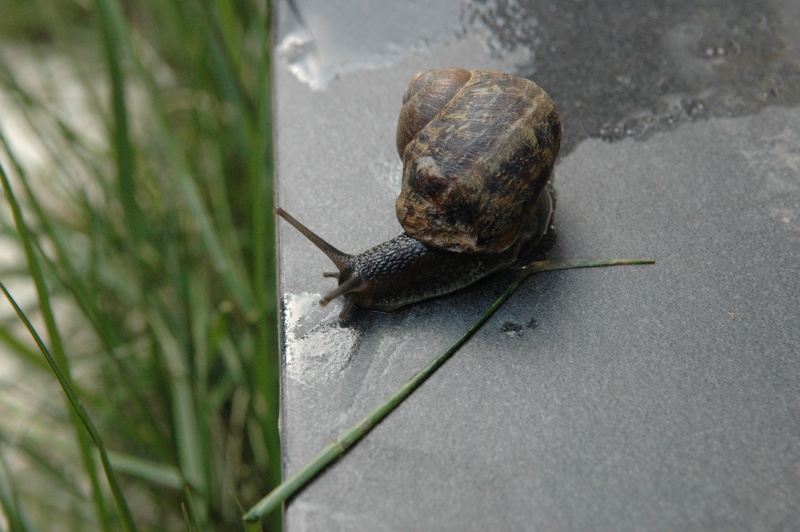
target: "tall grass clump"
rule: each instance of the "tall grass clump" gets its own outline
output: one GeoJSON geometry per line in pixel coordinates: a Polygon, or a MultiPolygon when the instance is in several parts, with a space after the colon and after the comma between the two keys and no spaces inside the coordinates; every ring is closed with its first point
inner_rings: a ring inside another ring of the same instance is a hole
{"type": "MultiPolygon", "coordinates": [[[[0,304],[0,530],[103,530],[136,529],[240,530],[242,511],[275,486],[281,477],[278,435],[278,375],[272,175],[269,6],[265,0],[12,0],[4,4],[0,33],[0,176],[4,193],[0,208],[0,281],[7,292],[0,304]]],[[[269,529],[280,528],[279,515],[264,522],[269,529]]]]}

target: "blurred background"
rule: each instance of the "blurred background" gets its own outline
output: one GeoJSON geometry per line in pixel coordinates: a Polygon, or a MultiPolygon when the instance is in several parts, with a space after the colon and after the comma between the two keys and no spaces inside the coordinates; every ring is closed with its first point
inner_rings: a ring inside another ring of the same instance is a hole
{"type": "MultiPolygon", "coordinates": [[[[4,0],[0,22],[0,161],[5,194],[0,209],[0,280],[28,317],[101,436],[124,500],[113,497],[97,450],[42,353],[5,297],[0,307],[0,530],[115,530],[133,525],[146,529],[241,529],[241,514],[279,480],[277,337],[275,295],[270,69],[270,14],[267,0],[182,1],[178,0],[4,0]]],[[[273,530],[280,526],[278,516],[265,524],[273,530]]]]}

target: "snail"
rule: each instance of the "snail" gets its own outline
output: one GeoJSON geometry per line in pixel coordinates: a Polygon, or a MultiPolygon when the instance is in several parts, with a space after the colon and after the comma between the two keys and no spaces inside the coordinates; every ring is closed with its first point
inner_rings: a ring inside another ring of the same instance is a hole
{"type": "Polygon", "coordinates": [[[396,201],[396,213],[405,233],[356,255],[342,253],[279,207],[275,211],[329,257],[339,271],[322,275],[338,279],[338,287],[323,296],[320,302],[323,306],[341,295],[347,300],[338,318],[343,321],[353,305],[366,309],[390,311],[415,302],[447,294],[471,284],[492,273],[515,266],[521,255],[539,242],[549,227],[554,205],[549,179],[560,147],[561,125],[553,100],[538,85],[526,79],[499,72],[450,68],[424,71],[414,76],[404,93],[397,129],[397,149],[403,163],[402,190],[396,201]]]}

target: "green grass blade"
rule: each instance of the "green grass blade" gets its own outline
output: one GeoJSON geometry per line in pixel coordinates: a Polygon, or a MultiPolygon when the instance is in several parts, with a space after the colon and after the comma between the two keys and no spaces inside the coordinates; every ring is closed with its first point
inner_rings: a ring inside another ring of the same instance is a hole
{"type": "Polygon", "coordinates": [[[50,366],[65,394],[73,411],[77,416],[99,451],[102,464],[123,525],[126,530],[133,531],[137,530],[136,526],[126,500],[117,480],[101,438],[88,414],[81,404],[68,379],[59,366],[28,318],[8,291],[4,284],[0,281],[0,289],[13,307],[18,316],[28,330],[50,366]]]}
{"type": "MultiPolygon", "coordinates": [[[[2,130],[0,130],[0,144],[20,179],[29,205],[40,226],[40,231],[50,244],[56,257],[54,261],[47,258],[40,248],[37,241],[32,241],[41,258],[59,280],[72,294],[104,344],[109,358],[113,360],[122,376],[122,383],[127,384],[135,382],[125,366],[116,354],[112,346],[120,343],[115,337],[117,333],[117,327],[104,321],[103,315],[93,304],[94,300],[87,292],[87,287],[73,267],[69,256],[64,247],[64,242],[30,184],[24,168],[17,159],[2,130]]],[[[38,354],[15,341],[6,331],[0,329],[0,341],[5,341],[18,356],[40,367],[48,367],[38,354]]],[[[151,426],[158,427],[152,411],[136,386],[129,386],[130,391],[141,409],[151,419],[151,426]]],[[[161,440],[165,440],[167,436],[162,434],[161,440]]]]}
{"type": "Polygon", "coordinates": [[[344,432],[269,494],[252,507],[243,518],[249,530],[257,530],[262,517],[271,513],[280,507],[282,503],[303,487],[320,472],[341,456],[398,406],[432,375],[478,331],[487,320],[493,315],[528,277],[536,273],[565,269],[628,265],[652,264],[656,261],[648,259],[586,260],[566,260],[539,261],[522,268],[507,288],[463,335],[446,350],[404,384],[385,401],[355,425],[344,432]]]}
{"type": "Polygon", "coordinates": [[[115,471],[122,472],[131,476],[146,480],[150,483],[159,485],[175,489],[182,489],[185,484],[184,477],[178,469],[168,464],[153,462],[132,456],[111,451],[108,451],[109,460],[115,471]]]}
{"type": "MultiPolygon", "coordinates": [[[[252,143],[261,149],[253,150],[250,166],[250,186],[253,198],[252,209],[254,236],[254,285],[260,317],[258,324],[256,353],[260,354],[254,361],[254,389],[259,396],[256,405],[260,418],[268,459],[267,468],[270,486],[277,487],[281,480],[280,443],[278,432],[270,429],[278,426],[279,410],[279,393],[278,326],[276,292],[277,282],[275,248],[267,243],[275,241],[274,192],[271,187],[274,168],[272,138],[272,96],[270,88],[271,57],[269,35],[265,32],[262,39],[261,58],[263,63],[260,69],[257,120],[252,143]]],[[[282,530],[282,513],[273,511],[268,517],[268,529],[273,530],[282,530]]]]}
{"type": "Polygon", "coordinates": [[[163,148],[169,155],[169,159],[174,166],[173,175],[177,182],[182,199],[190,210],[211,260],[245,314],[252,319],[256,319],[256,310],[252,295],[253,291],[249,283],[240,259],[233,250],[224,245],[215,225],[214,220],[203,202],[203,194],[194,180],[180,142],[175,136],[173,128],[168,124],[159,89],[150,69],[141,62],[141,58],[136,54],[130,33],[124,22],[121,12],[121,8],[117,0],[96,0],[101,18],[101,23],[113,29],[113,42],[119,45],[118,53],[126,58],[131,60],[138,80],[143,82],[156,112],[154,116],[159,122],[159,131],[163,136],[163,148]]]}
{"type": "MultiPolygon", "coordinates": [[[[228,247],[225,246],[213,222],[213,218],[204,204],[201,193],[196,182],[192,178],[178,140],[172,136],[171,129],[165,120],[166,114],[158,97],[159,92],[150,72],[137,55],[133,53],[133,46],[129,34],[123,30],[121,34],[132,58],[140,79],[144,81],[152,101],[158,112],[156,116],[161,122],[161,128],[167,142],[167,149],[176,165],[175,174],[183,199],[192,213],[201,235],[208,254],[220,275],[229,287],[232,294],[247,316],[255,321],[257,313],[253,299],[253,289],[248,280],[240,257],[228,247]]],[[[248,115],[241,109],[237,109],[239,115],[248,115]]],[[[113,0],[102,0],[108,2],[113,0]]]]}
{"type": "Polygon", "coordinates": [[[21,436],[15,431],[11,435],[5,426],[0,431],[0,442],[9,447],[19,452],[23,459],[37,471],[43,472],[47,478],[49,483],[60,488],[70,496],[77,499],[83,498],[85,494],[72,492],[70,488],[74,486],[74,481],[71,470],[66,470],[61,464],[56,463],[51,454],[53,448],[63,448],[65,442],[59,442],[51,438],[44,440],[33,435],[27,434],[21,436]]]}
{"type": "Polygon", "coordinates": [[[137,196],[137,188],[135,182],[135,160],[129,132],[125,82],[122,66],[125,62],[120,41],[124,26],[121,21],[121,16],[117,8],[117,4],[108,0],[96,0],[95,5],[102,21],[100,26],[103,39],[108,71],[111,83],[112,125],[114,148],[119,189],[118,197],[122,204],[125,220],[131,236],[140,238],[142,234],[140,227],[141,213],[135,200],[137,196]]]}
{"type": "Polygon", "coordinates": [[[193,531],[195,528],[192,524],[188,511],[186,503],[182,503],[181,506],[185,529],[189,532],[193,531]]]}
{"type": "MultiPolygon", "coordinates": [[[[175,435],[181,472],[185,480],[191,488],[190,497],[206,499],[208,495],[208,488],[205,471],[206,458],[203,452],[202,443],[205,439],[198,429],[196,402],[190,382],[190,371],[188,362],[180,345],[160,316],[152,312],[148,320],[159,343],[170,374],[170,379],[175,435]]],[[[195,519],[203,523],[207,523],[206,504],[191,504],[190,508],[195,519]]]]}
{"type": "MultiPolygon", "coordinates": [[[[208,45],[211,51],[212,64],[216,74],[215,78],[221,81],[224,96],[227,100],[233,103],[235,108],[241,112],[239,118],[244,120],[243,126],[247,125],[248,120],[255,112],[252,102],[247,98],[246,92],[237,73],[237,68],[220,22],[217,10],[225,7],[223,2],[218,3],[202,3],[203,10],[207,27],[205,33],[208,37],[208,45]]],[[[245,134],[245,127],[237,128],[237,133],[245,134]]]]}
{"type": "MultiPolygon", "coordinates": [[[[39,263],[36,277],[21,264],[0,265],[0,279],[7,284],[46,279],[44,296],[56,305],[59,338],[37,323],[39,333],[109,447],[120,451],[110,458],[119,478],[137,494],[128,501],[140,527],[178,529],[182,501],[193,529],[228,529],[240,522],[242,511],[233,501],[271,490],[279,480],[277,312],[275,290],[271,125],[268,3],[233,0],[205,3],[171,0],[60,2],[11,3],[3,13],[13,27],[15,10],[42,11],[37,21],[0,55],[0,91],[11,104],[6,137],[0,132],[0,153],[24,213],[33,256],[39,263]],[[69,380],[78,367],[83,378],[69,380]]],[[[56,522],[69,529],[113,530],[121,527],[93,443],[72,407],[51,404],[52,393],[30,383],[51,380],[52,370],[37,348],[28,343],[15,315],[0,322],[0,349],[10,349],[21,375],[7,387],[0,382],[0,412],[7,404],[15,415],[0,416],[0,447],[5,445],[19,495],[35,529],[56,522]]],[[[0,238],[23,256],[23,244],[10,214],[0,218],[0,238]]],[[[37,300],[21,305],[30,319],[49,313],[37,300]]]]}
{"type": "Polygon", "coordinates": [[[12,331],[0,325],[0,344],[4,344],[10,351],[15,353],[26,362],[38,367],[42,368],[46,367],[46,364],[37,353],[26,345],[16,337],[12,331]]]}
{"type": "Polygon", "coordinates": [[[1,514],[5,516],[10,526],[10,530],[22,532],[33,530],[24,513],[19,498],[13,477],[8,474],[8,467],[2,452],[0,452],[0,506],[1,514]]]}
{"type": "MultiPolygon", "coordinates": [[[[16,198],[4,167],[0,162],[0,179],[8,201],[12,209],[12,213],[18,235],[23,246],[29,270],[35,286],[41,313],[46,325],[56,361],[64,370],[63,374],[70,385],[69,366],[63,347],[61,336],[57,326],[50,299],[49,293],[39,261],[35,252],[30,232],[24,220],[21,207],[16,198]]],[[[86,434],[80,427],[80,421],[73,410],[71,412],[72,422],[78,441],[84,468],[89,478],[91,485],[99,520],[105,530],[110,529],[111,523],[103,496],[95,464],[86,434]]]]}

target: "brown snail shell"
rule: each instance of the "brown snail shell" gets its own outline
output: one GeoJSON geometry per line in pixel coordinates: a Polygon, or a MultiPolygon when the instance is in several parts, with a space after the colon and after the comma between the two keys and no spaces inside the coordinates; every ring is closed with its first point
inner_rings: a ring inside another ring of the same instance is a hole
{"type": "Polygon", "coordinates": [[[560,146],[561,124],[554,103],[540,87],[531,81],[504,73],[453,68],[424,71],[414,77],[405,92],[397,130],[397,148],[404,165],[402,190],[396,202],[397,218],[410,236],[439,249],[471,253],[500,252],[508,248],[519,236],[525,212],[533,205],[549,179],[560,146]]]}

